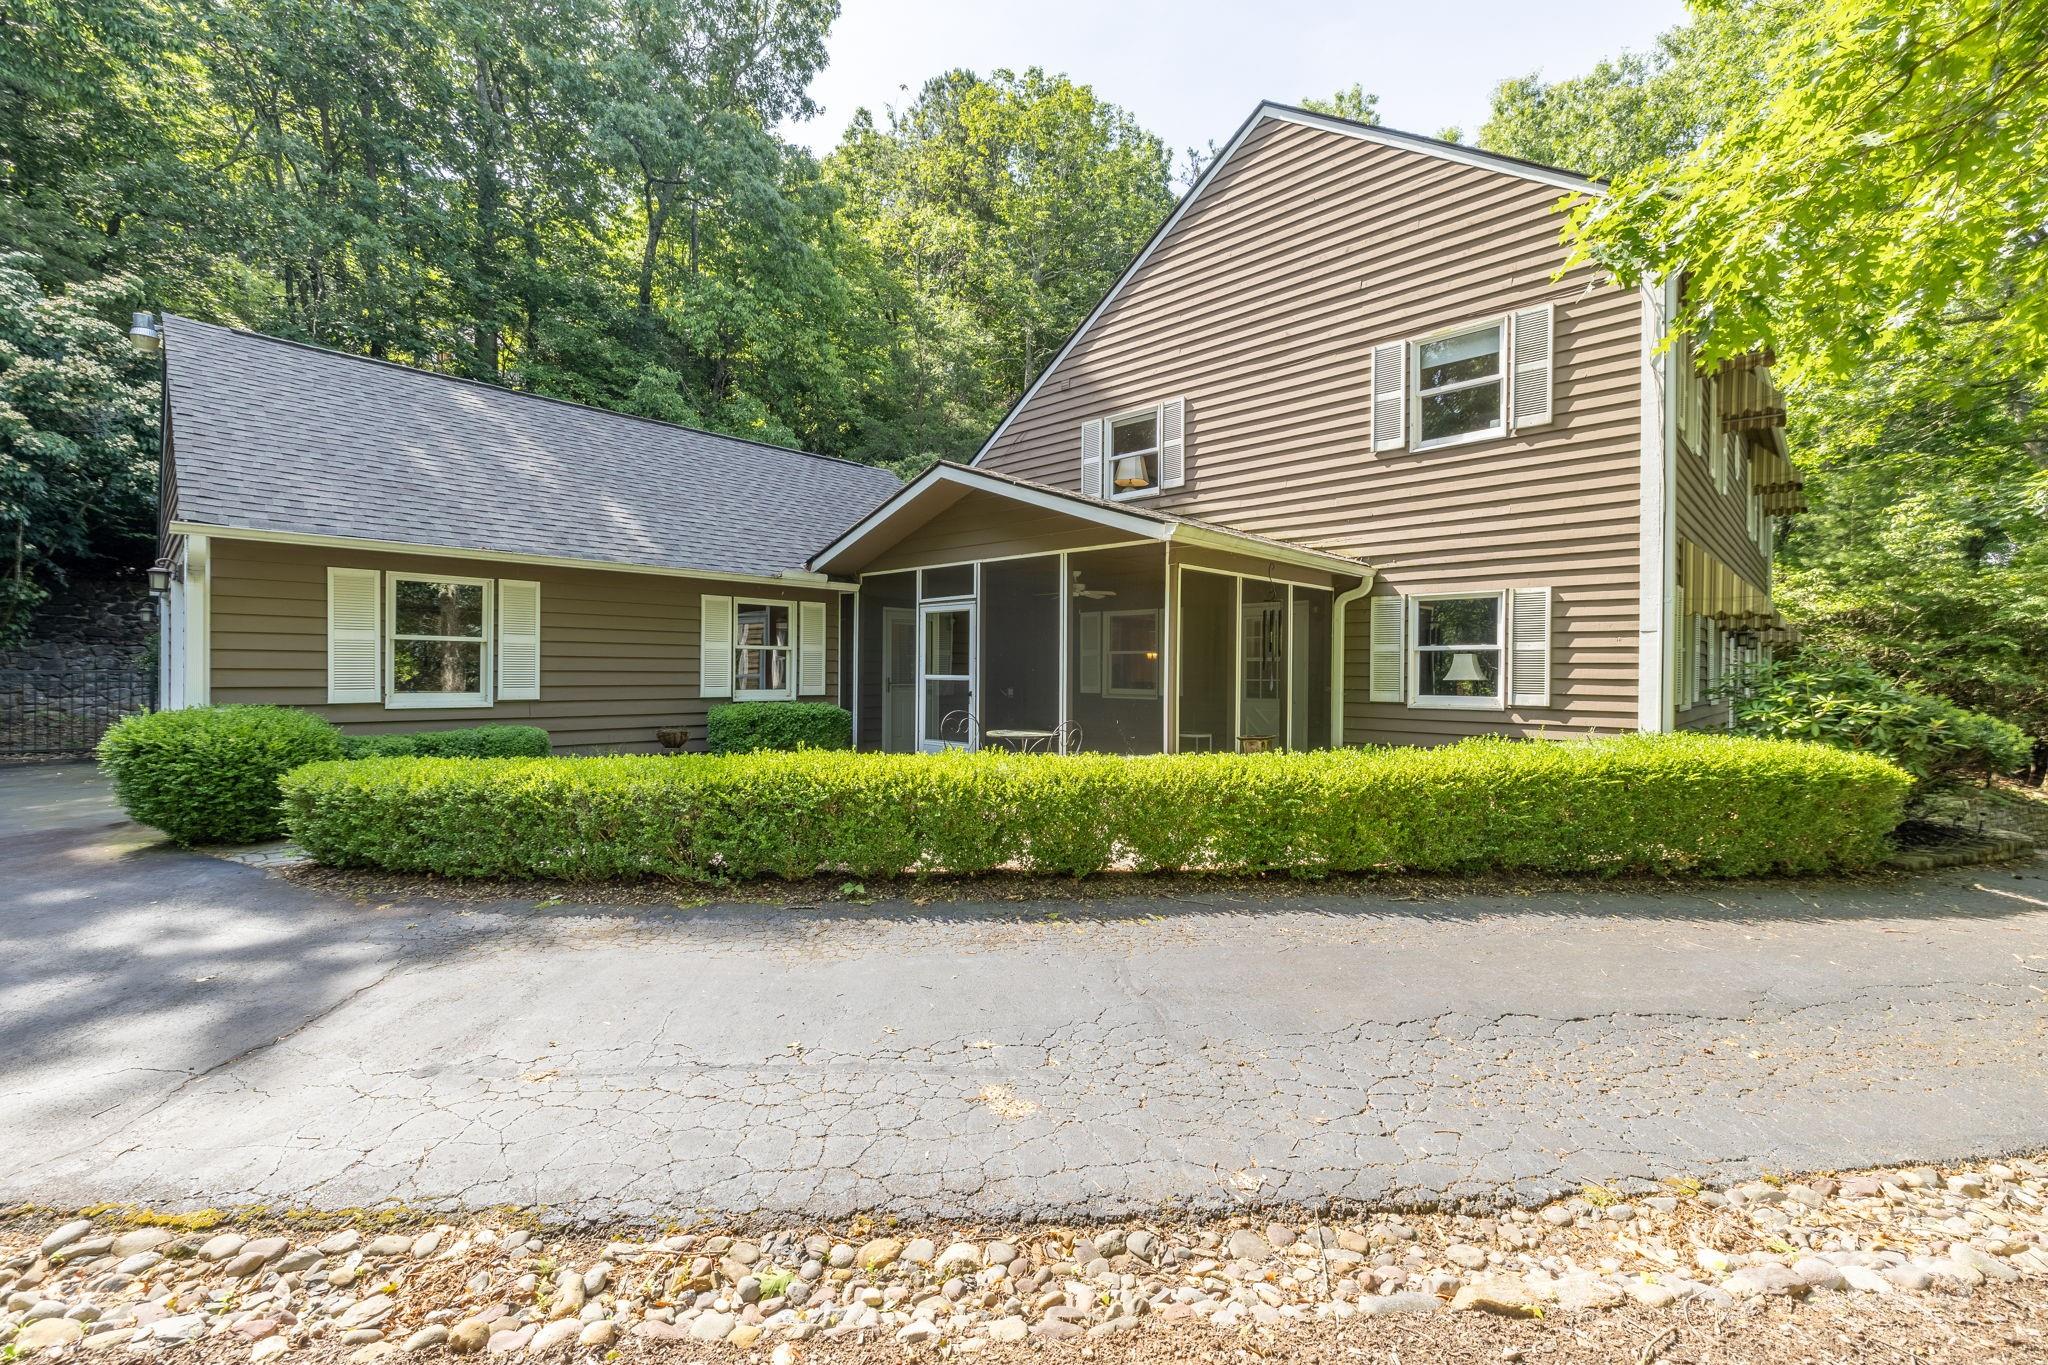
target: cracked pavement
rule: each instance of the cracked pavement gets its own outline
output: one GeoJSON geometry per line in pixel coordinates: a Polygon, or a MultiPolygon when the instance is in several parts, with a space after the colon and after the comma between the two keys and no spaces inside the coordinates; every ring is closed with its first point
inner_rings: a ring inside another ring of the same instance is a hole
{"type": "Polygon", "coordinates": [[[1087,902],[674,909],[414,899],[359,903],[161,843],[114,812],[89,768],[0,769],[0,1200],[43,1204],[541,1206],[565,1218],[793,1217],[1077,1218],[1274,1204],[1399,1206],[1543,1199],[1585,1183],[1938,1160],[2048,1147],[2048,863],[1874,881],[1430,896],[1138,897],[1087,902]]]}

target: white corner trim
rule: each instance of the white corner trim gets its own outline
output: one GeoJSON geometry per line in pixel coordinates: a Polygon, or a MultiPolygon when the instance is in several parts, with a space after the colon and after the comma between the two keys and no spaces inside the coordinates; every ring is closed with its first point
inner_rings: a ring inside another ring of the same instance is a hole
{"type": "Polygon", "coordinates": [[[185,664],[185,681],[182,706],[204,706],[210,704],[211,644],[210,621],[210,542],[206,534],[187,535],[184,554],[184,594],[183,649],[185,664]]]}
{"type": "Polygon", "coordinates": [[[447,559],[651,575],[720,583],[735,583],[784,588],[807,588],[842,593],[854,591],[854,584],[836,582],[800,571],[769,575],[682,569],[559,556],[534,555],[414,542],[394,542],[308,533],[286,532],[172,521],[171,531],[188,536],[447,559]]]}
{"type": "Polygon", "coordinates": [[[1544,184],[1569,192],[1605,194],[1600,183],[1561,171],[1534,166],[1456,145],[1317,114],[1264,100],[1204,170],[1173,210],[1002,420],[967,464],[974,467],[995,446],[1014,420],[1178,224],[1224,164],[1231,160],[1256,128],[1267,120],[1291,123],[1417,154],[1544,184]]]}
{"type": "Polygon", "coordinates": [[[1676,378],[1677,347],[1659,348],[1668,319],[1675,313],[1677,302],[1676,276],[1662,281],[1646,281],[1640,288],[1642,323],[1640,383],[1641,389],[1639,562],[1638,731],[1659,733],[1674,728],[1674,608],[1676,560],[1675,495],[1676,410],[1669,401],[1676,378]]]}

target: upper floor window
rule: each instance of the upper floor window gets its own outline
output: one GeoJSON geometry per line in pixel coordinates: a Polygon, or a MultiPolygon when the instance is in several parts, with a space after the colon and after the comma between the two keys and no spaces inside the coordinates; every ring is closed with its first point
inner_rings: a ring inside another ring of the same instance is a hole
{"type": "Polygon", "coordinates": [[[1418,341],[1413,348],[1414,370],[1416,449],[1500,435],[1505,431],[1503,324],[1497,321],[1418,341]]]}
{"type": "Polygon", "coordinates": [[[1158,411],[1155,407],[1110,420],[1109,427],[1110,479],[1113,496],[1124,497],[1155,488],[1158,483],[1157,462],[1160,449],[1158,411]]]}

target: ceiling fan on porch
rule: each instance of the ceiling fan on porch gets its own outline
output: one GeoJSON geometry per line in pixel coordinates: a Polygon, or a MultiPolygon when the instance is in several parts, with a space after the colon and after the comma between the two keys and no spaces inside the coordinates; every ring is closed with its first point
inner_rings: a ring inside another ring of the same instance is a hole
{"type": "Polygon", "coordinates": [[[1073,598],[1091,600],[1109,598],[1117,595],[1116,590],[1090,589],[1086,587],[1081,571],[1075,569],[1071,574],[1070,594],[1073,598]]]}

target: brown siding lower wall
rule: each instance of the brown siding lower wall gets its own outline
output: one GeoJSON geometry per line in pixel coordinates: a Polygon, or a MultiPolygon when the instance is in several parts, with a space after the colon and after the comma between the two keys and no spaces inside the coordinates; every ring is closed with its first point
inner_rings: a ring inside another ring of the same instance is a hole
{"type": "Polygon", "coordinates": [[[827,602],[827,696],[805,700],[838,700],[838,594],[657,575],[505,564],[431,555],[396,555],[219,539],[211,544],[212,701],[293,705],[319,713],[353,733],[395,732],[497,721],[533,724],[548,730],[557,752],[657,751],[657,728],[688,727],[692,749],[702,749],[709,703],[698,696],[700,596],[707,593],[786,601],[815,600],[827,602]],[[541,583],[541,698],[477,708],[389,709],[382,706],[326,704],[326,569],[330,566],[529,580],[541,583]]]}

